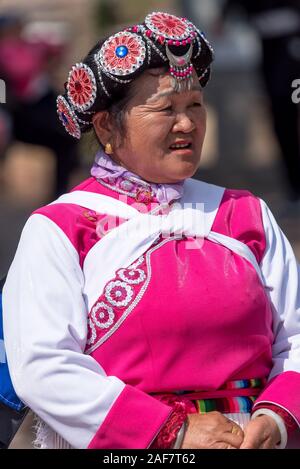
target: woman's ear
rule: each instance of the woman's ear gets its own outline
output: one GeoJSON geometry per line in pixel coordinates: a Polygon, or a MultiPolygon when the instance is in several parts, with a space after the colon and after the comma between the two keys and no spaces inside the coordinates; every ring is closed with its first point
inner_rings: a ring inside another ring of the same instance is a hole
{"type": "Polygon", "coordinates": [[[112,133],[111,129],[112,129],[109,112],[107,111],[100,111],[95,114],[92,119],[93,126],[99,141],[100,141],[103,146],[104,146],[109,142],[111,141],[112,137],[112,133]]]}

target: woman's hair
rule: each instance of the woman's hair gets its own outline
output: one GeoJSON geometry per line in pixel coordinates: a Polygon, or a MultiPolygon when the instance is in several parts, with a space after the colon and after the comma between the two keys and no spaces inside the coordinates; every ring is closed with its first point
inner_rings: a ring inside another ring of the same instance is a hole
{"type": "Polygon", "coordinates": [[[65,85],[66,93],[58,97],[58,114],[67,131],[76,138],[80,138],[81,134],[91,130],[93,114],[106,109],[110,114],[118,130],[122,135],[124,128],[124,111],[131,97],[130,93],[132,83],[147,69],[162,68],[169,70],[175,81],[183,84],[189,80],[192,68],[196,71],[201,87],[206,86],[210,76],[210,65],[213,59],[213,50],[202,32],[186,19],[163,13],[152,13],[146,17],[142,24],[136,25],[101,40],[91,49],[81,63],[75,65],[70,72],[68,80],[65,85]],[[181,59],[182,65],[177,65],[177,58],[181,59]]]}

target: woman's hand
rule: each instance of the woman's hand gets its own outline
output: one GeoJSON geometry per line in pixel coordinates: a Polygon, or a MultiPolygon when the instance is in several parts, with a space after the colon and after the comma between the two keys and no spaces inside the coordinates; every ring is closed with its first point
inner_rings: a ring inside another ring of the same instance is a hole
{"type": "Polygon", "coordinates": [[[220,412],[214,411],[206,414],[188,414],[188,426],[182,443],[181,448],[186,449],[238,449],[243,442],[244,434],[241,428],[236,424],[224,416],[220,412]]]}
{"type": "Polygon", "coordinates": [[[248,423],[244,430],[244,440],[239,449],[274,449],[276,445],[280,442],[280,432],[276,422],[272,417],[265,415],[260,415],[255,418],[248,423]]]}

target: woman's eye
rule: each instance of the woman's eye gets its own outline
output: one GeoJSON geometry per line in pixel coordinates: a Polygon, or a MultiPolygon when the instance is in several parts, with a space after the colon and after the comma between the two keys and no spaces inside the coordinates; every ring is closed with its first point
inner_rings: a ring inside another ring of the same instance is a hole
{"type": "Polygon", "coordinates": [[[166,107],[160,110],[165,111],[172,111],[172,106],[167,106],[169,107],[166,107]]]}
{"type": "Polygon", "coordinates": [[[194,102],[193,105],[195,107],[201,107],[202,105],[202,103],[198,102],[194,102]]]}

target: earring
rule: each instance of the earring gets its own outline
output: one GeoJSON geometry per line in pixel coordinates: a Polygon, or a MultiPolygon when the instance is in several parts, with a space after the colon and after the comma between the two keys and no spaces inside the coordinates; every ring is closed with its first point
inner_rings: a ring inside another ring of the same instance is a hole
{"type": "Polygon", "coordinates": [[[105,146],[105,153],[109,155],[113,154],[113,152],[112,145],[109,143],[108,142],[105,146]]]}

